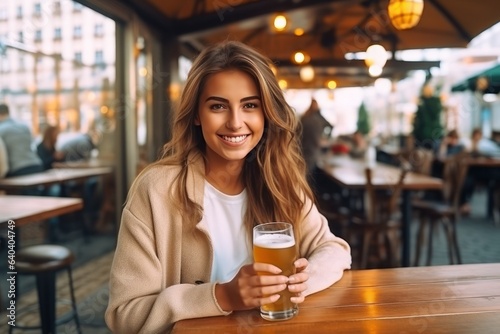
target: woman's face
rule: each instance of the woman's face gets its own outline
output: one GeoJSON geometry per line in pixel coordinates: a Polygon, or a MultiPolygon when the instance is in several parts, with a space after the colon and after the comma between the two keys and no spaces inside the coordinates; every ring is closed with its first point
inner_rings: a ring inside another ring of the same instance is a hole
{"type": "Polygon", "coordinates": [[[199,98],[199,104],[198,114],[195,120],[195,125],[201,126],[203,137],[206,143],[207,159],[211,165],[218,165],[238,161],[243,162],[248,153],[258,144],[263,135],[265,120],[259,91],[251,76],[241,70],[227,70],[209,76],[199,98]]]}

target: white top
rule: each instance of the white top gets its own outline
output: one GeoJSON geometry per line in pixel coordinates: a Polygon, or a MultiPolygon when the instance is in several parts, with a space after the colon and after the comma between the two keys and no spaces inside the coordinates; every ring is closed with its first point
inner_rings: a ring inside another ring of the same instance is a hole
{"type": "Polygon", "coordinates": [[[243,217],[246,210],[247,194],[246,189],[237,195],[227,195],[219,191],[209,183],[205,181],[204,210],[204,218],[207,223],[213,247],[213,252],[214,256],[211,277],[211,281],[226,282],[230,281],[236,274],[242,265],[252,263],[252,248],[249,242],[246,229],[243,223],[243,217]]]}

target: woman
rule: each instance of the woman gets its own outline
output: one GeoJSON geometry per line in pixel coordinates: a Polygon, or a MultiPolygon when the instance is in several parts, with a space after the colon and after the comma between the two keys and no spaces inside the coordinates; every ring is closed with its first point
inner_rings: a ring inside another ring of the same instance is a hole
{"type": "Polygon", "coordinates": [[[64,153],[56,150],[56,145],[59,134],[59,128],[56,126],[49,126],[45,129],[42,140],[37,146],[37,153],[42,161],[44,170],[51,169],[54,162],[60,161],[64,161],[64,153]]]}
{"type": "Polygon", "coordinates": [[[269,66],[270,61],[252,49],[238,42],[227,42],[204,50],[195,61],[189,74],[173,124],[172,140],[165,145],[163,158],[145,169],[131,187],[124,210],[110,278],[110,298],[106,316],[107,325],[116,333],[163,333],[170,330],[175,322],[182,319],[226,315],[233,311],[252,309],[277,300],[277,292],[287,289],[296,294],[291,301],[300,304],[307,295],[322,290],[341,278],[344,270],[350,268],[351,258],[348,243],[330,233],[326,220],[312,203],[312,193],[305,179],[305,167],[295,135],[297,121],[293,111],[287,103],[269,66]],[[300,258],[294,263],[298,272],[288,277],[279,274],[279,268],[263,263],[252,263],[251,230],[256,224],[278,220],[292,222],[295,227],[300,258]],[[256,272],[268,272],[263,277],[256,272]]]}

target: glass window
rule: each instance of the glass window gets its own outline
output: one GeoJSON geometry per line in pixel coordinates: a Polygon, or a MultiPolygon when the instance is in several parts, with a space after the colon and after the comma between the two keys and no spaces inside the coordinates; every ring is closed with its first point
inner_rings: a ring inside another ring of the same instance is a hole
{"type": "Polygon", "coordinates": [[[0,8],[0,21],[6,21],[8,18],[8,11],[6,7],[2,7],[4,8],[0,8]]]}
{"type": "Polygon", "coordinates": [[[63,37],[62,36],[61,28],[55,28],[54,31],[54,39],[59,40],[63,37]]]}
{"type": "Polygon", "coordinates": [[[73,29],[73,37],[76,38],[81,38],[82,36],[82,27],[80,26],[75,26],[73,29]]]}
{"type": "Polygon", "coordinates": [[[77,2],[73,1],[73,11],[78,12],[82,10],[84,8],[83,5],[77,2]]]}
{"type": "Polygon", "coordinates": [[[42,39],[42,30],[39,29],[35,31],[35,39],[34,37],[35,42],[40,42],[42,39]]]}
{"type": "Polygon", "coordinates": [[[104,29],[102,24],[96,24],[94,27],[94,33],[95,37],[102,37],[104,34],[104,29]]]}
{"type": "Polygon", "coordinates": [[[104,59],[103,52],[102,50],[97,50],[95,53],[95,63],[98,64],[102,64],[104,63],[104,59]]]}
{"type": "Polygon", "coordinates": [[[77,63],[78,62],[82,63],[82,52],[75,52],[74,55],[74,59],[77,63]]]}
{"type": "Polygon", "coordinates": [[[18,31],[18,42],[23,43],[24,43],[24,34],[21,30],[19,33],[18,31]]]}
{"type": "Polygon", "coordinates": [[[18,6],[16,9],[16,14],[17,18],[22,18],[23,16],[23,8],[22,6],[18,6]]]}
{"type": "Polygon", "coordinates": [[[59,15],[61,12],[61,2],[59,1],[55,1],[53,5],[53,10],[55,15],[59,15]]]}
{"type": "Polygon", "coordinates": [[[35,3],[34,6],[34,15],[39,16],[40,16],[42,12],[41,8],[41,4],[39,3],[35,3]]]}

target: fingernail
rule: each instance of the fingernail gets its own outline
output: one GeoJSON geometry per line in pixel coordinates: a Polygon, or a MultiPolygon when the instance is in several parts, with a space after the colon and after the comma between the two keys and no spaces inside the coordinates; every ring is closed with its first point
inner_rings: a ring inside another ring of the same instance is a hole
{"type": "Polygon", "coordinates": [[[296,280],[295,277],[292,276],[288,278],[288,283],[295,283],[296,280]]]}
{"type": "Polygon", "coordinates": [[[273,302],[276,302],[281,296],[278,294],[274,295],[272,297],[273,302]]]}

